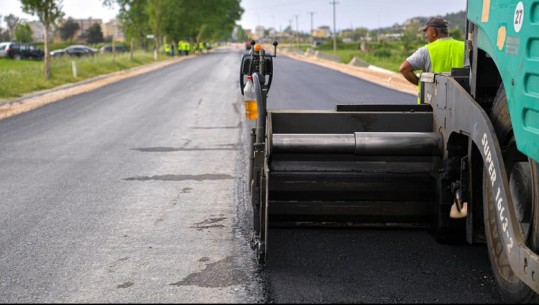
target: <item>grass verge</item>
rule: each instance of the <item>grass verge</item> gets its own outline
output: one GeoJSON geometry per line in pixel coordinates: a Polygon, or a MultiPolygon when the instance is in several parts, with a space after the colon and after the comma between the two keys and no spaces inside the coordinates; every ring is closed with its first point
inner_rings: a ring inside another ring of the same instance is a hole
{"type": "MultiPolygon", "coordinates": [[[[51,62],[51,77],[48,81],[44,75],[44,65],[43,61],[39,61],[23,60],[19,61],[1,58],[0,61],[0,104],[6,100],[17,98],[29,93],[41,90],[49,89],[63,85],[77,82],[97,76],[137,67],[155,62],[153,53],[140,51],[134,53],[132,60],[129,53],[117,54],[114,59],[112,54],[97,55],[92,57],[80,58],[53,58],[51,62]],[[75,78],[73,72],[73,66],[72,62],[76,62],[77,72],[77,77],[75,78]]],[[[162,56],[158,56],[158,61],[170,59],[170,57],[162,56]]]]}

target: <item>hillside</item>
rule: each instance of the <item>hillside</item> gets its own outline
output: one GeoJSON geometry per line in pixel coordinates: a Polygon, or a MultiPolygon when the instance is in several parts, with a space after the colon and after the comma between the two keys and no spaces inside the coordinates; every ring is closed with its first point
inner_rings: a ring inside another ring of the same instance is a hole
{"type": "Polygon", "coordinates": [[[460,11],[462,12],[453,13],[442,16],[448,21],[450,29],[451,28],[458,27],[464,34],[465,30],[466,12],[464,11],[460,11]]]}
{"type": "MultiPolygon", "coordinates": [[[[459,28],[462,33],[466,32],[465,31],[466,12],[464,10],[459,12],[454,13],[450,13],[443,16],[448,22],[450,30],[456,27],[459,28]]],[[[379,31],[383,33],[402,33],[405,27],[405,23],[409,22],[413,20],[414,21],[419,22],[419,24],[424,24],[431,16],[426,17],[424,16],[416,16],[407,20],[402,24],[396,24],[390,27],[386,27],[378,29],[374,29],[373,31],[379,31]]]]}

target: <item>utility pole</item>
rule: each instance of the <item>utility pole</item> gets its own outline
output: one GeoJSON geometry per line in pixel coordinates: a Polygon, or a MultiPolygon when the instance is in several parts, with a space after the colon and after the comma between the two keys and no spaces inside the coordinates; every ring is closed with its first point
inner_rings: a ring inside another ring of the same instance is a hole
{"type": "Polygon", "coordinates": [[[309,12],[311,16],[311,30],[310,34],[311,42],[311,47],[314,43],[314,41],[313,30],[314,30],[313,25],[313,14],[314,16],[315,12],[309,12]]]}
{"type": "Polygon", "coordinates": [[[377,37],[377,42],[380,43],[380,15],[376,16],[379,18],[377,18],[378,22],[377,37]]]}
{"type": "Polygon", "coordinates": [[[291,47],[293,42],[292,41],[293,37],[292,36],[293,31],[292,22],[294,20],[290,19],[289,20],[289,26],[290,30],[289,41],[289,46],[291,47]]]}
{"type": "Polygon", "coordinates": [[[296,48],[299,49],[299,34],[298,19],[299,15],[295,15],[296,21],[296,48]]]}
{"type": "Polygon", "coordinates": [[[335,56],[336,54],[337,47],[336,36],[336,5],[339,4],[337,1],[333,0],[333,1],[329,3],[333,5],[333,52],[335,56]]]}

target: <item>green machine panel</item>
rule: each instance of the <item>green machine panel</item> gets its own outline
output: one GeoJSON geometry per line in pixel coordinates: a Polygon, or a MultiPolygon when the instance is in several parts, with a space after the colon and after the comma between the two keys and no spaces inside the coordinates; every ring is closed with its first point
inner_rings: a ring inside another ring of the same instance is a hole
{"type": "Polygon", "coordinates": [[[519,150],[539,163],[539,0],[468,0],[468,19],[479,29],[478,38],[478,47],[490,55],[497,66],[505,86],[514,132],[519,150]]]}

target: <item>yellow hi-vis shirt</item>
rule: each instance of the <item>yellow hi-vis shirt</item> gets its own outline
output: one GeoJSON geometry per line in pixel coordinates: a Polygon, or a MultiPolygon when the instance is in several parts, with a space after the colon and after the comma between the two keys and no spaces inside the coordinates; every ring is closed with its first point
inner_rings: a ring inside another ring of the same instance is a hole
{"type": "MultiPolygon", "coordinates": [[[[425,71],[428,72],[440,73],[443,72],[450,72],[452,68],[462,68],[464,64],[464,42],[450,38],[446,39],[439,39],[426,45],[430,59],[432,71],[425,71]]],[[[420,103],[421,89],[421,81],[418,85],[418,104],[420,103]]]]}

